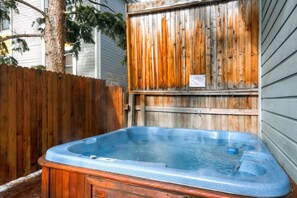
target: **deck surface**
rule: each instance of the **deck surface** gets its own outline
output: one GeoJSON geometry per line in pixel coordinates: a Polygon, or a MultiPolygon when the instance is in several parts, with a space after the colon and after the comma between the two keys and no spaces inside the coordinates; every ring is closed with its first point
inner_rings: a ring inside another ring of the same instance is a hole
{"type": "Polygon", "coordinates": [[[29,181],[27,180],[14,187],[11,188],[6,191],[2,192],[0,192],[0,198],[41,198],[41,175],[40,175],[36,177],[29,180],[29,181]]]}

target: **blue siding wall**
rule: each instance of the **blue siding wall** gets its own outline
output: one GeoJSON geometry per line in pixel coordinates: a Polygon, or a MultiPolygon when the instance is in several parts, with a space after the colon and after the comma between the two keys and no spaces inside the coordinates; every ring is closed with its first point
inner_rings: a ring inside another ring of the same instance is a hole
{"type": "MultiPolygon", "coordinates": [[[[101,35],[101,78],[106,80],[107,84],[116,85],[121,85],[125,87],[127,87],[127,66],[123,66],[121,63],[124,57],[126,52],[125,52],[119,48],[117,46],[111,39],[106,36],[102,34],[101,35]]],[[[124,17],[125,11],[125,1],[123,0],[118,0],[116,1],[108,1],[108,5],[116,12],[123,13],[124,17]]],[[[106,10],[102,6],[101,10],[106,10]]]]}
{"type": "MultiPolygon", "coordinates": [[[[81,46],[81,50],[79,53],[78,59],[77,62],[77,75],[96,78],[95,77],[95,56],[97,56],[97,54],[95,54],[95,47],[97,47],[93,44],[87,44],[82,42],[81,46]]],[[[93,6],[95,5],[85,0],[84,3],[84,4],[89,6],[93,6]]]]}
{"type": "Polygon", "coordinates": [[[95,77],[95,59],[94,57],[96,56],[95,51],[95,46],[94,44],[90,44],[82,43],[77,62],[77,75],[89,77],[95,77]]]}
{"type": "Polygon", "coordinates": [[[264,141],[287,172],[297,184],[297,6],[297,1],[293,0],[262,0],[262,55],[261,60],[262,106],[262,137],[264,141]]]}

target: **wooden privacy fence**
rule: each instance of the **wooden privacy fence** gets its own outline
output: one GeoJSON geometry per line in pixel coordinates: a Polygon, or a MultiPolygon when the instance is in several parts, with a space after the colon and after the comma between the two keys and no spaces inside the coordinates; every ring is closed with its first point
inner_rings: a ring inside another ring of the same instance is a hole
{"type": "Polygon", "coordinates": [[[142,126],[146,125],[151,126],[171,127],[216,130],[222,130],[237,131],[257,133],[258,129],[258,97],[257,93],[249,93],[249,95],[245,95],[243,94],[230,96],[229,94],[221,95],[204,95],[205,93],[198,95],[184,95],[174,94],[166,95],[154,95],[150,94],[146,95],[142,94],[130,94],[130,106],[135,106],[130,110],[129,126],[133,125],[142,126]]]}
{"type": "Polygon", "coordinates": [[[181,127],[207,129],[248,131],[258,133],[258,78],[259,34],[259,0],[212,0],[208,1],[188,0],[161,0],[127,5],[127,33],[128,67],[130,100],[129,125],[153,125],[171,127],[181,127]],[[197,88],[189,87],[190,75],[205,75],[205,87],[197,88]]]}
{"type": "Polygon", "coordinates": [[[205,4],[195,0],[183,2],[185,0],[173,1],[162,0],[139,4],[132,4],[128,6],[127,23],[129,74],[129,90],[189,90],[189,74],[206,74],[206,87],[200,89],[205,90],[248,88],[254,88],[258,87],[259,20],[259,0],[217,1],[209,1],[214,3],[205,4]]]}
{"type": "Polygon", "coordinates": [[[217,1],[209,1],[214,4],[206,4],[202,2],[193,0],[182,3],[184,1],[171,1],[164,0],[151,3],[134,4],[128,5],[127,23],[129,74],[129,90],[153,90],[157,89],[174,90],[187,90],[189,83],[189,74],[206,74],[206,87],[201,90],[229,89],[242,88],[253,88],[258,87],[258,60],[259,46],[258,42],[259,28],[259,0],[217,1]]]}
{"type": "Polygon", "coordinates": [[[47,149],[55,145],[111,131],[122,127],[123,123],[122,113],[122,103],[123,89],[120,87],[106,87],[105,82],[106,81],[82,77],[26,68],[0,65],[0,185],[4,183],[35,171],[39,168],[37,163],[37,159],[46,152],[47,149]]]}

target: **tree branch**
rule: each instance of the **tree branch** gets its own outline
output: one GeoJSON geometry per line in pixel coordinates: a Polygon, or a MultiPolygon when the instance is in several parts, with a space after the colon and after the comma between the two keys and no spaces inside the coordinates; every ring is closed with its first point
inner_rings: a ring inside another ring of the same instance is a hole
{"type": "Polygon", "coordinates": [[[3,42],[7,40],[12,39],[26,37],[26,38],[31,37],[43,37],[43,34],[15,34],[17,35],[13,35],[2,37],[0,35],[0,42],[3,42]]]}
{"type": "Polygon", "coordinates": [[[97,5],[101,5],[100,6],[108,8],[111,12],[115,13],[115,11],[113,10],[108,6],[104,4],[96,2],[92,0],[88,0],[89,2],[97,5]]]}
{"type": "Polygon", "coordinates": [[[25,1],[21,0],[15,0],[15,1],[23,4],[33,9],[41,14],[42,16],[47,17],[46,13],[41,10],[40,9],[25,1]]]}

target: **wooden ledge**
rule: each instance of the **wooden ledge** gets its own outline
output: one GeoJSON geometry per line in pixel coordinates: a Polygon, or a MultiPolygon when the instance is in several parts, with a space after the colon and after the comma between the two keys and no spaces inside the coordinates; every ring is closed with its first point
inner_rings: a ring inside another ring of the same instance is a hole
{"type": "Polygon", "coordinates": [[[162,6],[158,5],[151,5],[148,3],[140,3],[128,4],[127,8],[126,9],[127,16],[139,15],[146,14],[150,14],[160,12],[164,12],[179,9],[183,9],[196,6],[202,6],[215,4],[222,3],[226,3],[232,1],[236,1],[234,0],[217,0],[201,1],[194,0],[190,1],[185,1],[176,3],[166,4],[162,6]]]}
{"type": "MultiPolygon", "coordinates": [[[[210,108],[198,108],[180,107],[152,106],[145,106],[143,111],[152,112],[156,112],[171,113],[175,113],[194,114],[198,114],[217,115],[231,115],[250,116],[258,116],[258,109],[230,109],[210,108]]],[[[141,105],[136,105],[135,108],[136,111],[142,111],[142,109],[141,105]]]]}
{"type": "Polygon", "coordinates": [[[174,91],[160,90],[156,91],[154,90],[134,90],[129,92],[129,94],[141,95],[160,96],[258,96],[259,89],[240,89],[238,90],[215,90],[195,91],[174,91]]]}

